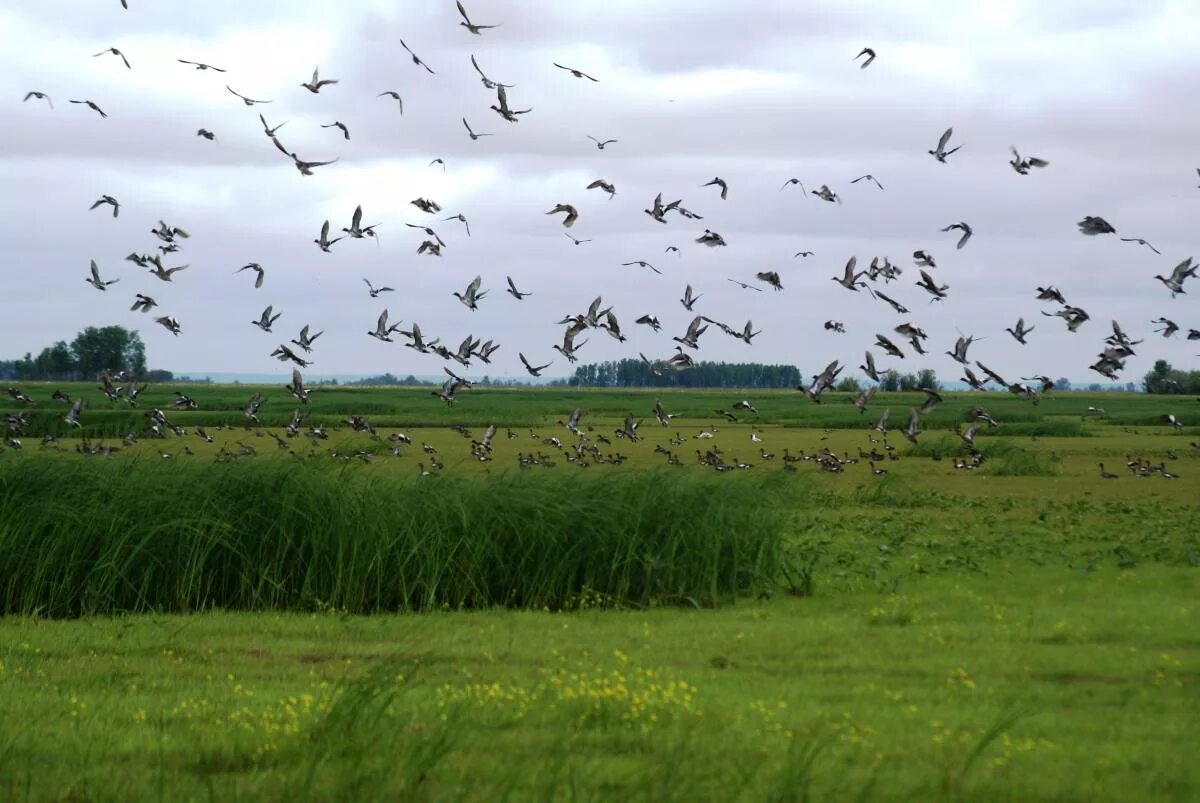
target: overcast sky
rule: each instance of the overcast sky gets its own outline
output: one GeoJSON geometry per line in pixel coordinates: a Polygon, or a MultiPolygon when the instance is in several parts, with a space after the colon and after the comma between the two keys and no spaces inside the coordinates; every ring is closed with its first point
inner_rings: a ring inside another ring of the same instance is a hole
{"type": "Polygon", "coordinates": [[[455,347],[468,333],[503,344],[489,367],[475,362],[467,374],[523,376],[518,350],[562,376],[571,369],[551,347],[563,338],[559,318],[584,311],[597,294],[614,307],[629,342],[591,331],[581,361],[668,355],[696,312],[740,329],[749,318],[762,333],[750,347],[710,327],[695,358],[793,363],[810,374],[835,357],[855,367],[880,331],[903,345],[904,361],[876,355],[880,368],[935,368],[946,381],[962,374],[946,354],[959,332],[978,337],[969,354],[1003,374],[1103,381],[1089,369],[1114,318],[1143,343],[1121,380],[1138,380],[1157,357],[1196,368],[1200,344],[1183,340],[1188,328],[1200,328],[1200,280],[1177,299],[1153,278],[1192,254],[1200,227],[1200,50],[1200,5],[1193,2],[890,2],[727,0],[474,0],[467,5],[474,23],[502,25],[475,37],[463,28],[452,0],[322,2],[241,0],[101,0],[0,2],[5,122],[0,128],[0,200],[5,250],[0,356],[13,358],[94,324],[140,328],[152,366],[187,372],[273,372],[287,369],[267,355],[306,324],[326,332],[316,345],[312,374],[440,373],[441,359],[366,336],[382,309],[455,347]],[[831,282],[850,256],[889,258],[905,272],[882,290],[913,310],[900,317],[882,302],[831,282]],[[192,234],[165,264],[191,266],[165,284],[122,257],[161,244],[149,231],[161,219],[192,234]],[[312,243],[325,219],[340,230],[360,203],[380,240],[342,240],[326,255],[312,243]],[[1072,335],[1033,289],[1054,284],[1092,318],[1072,335]],[[470,66],[473,53],[490,78],[510,84],[510,106],[534,109],[513,125],[488,108],[497,101],[470,66]],[[950,298],[930,305],[910,255],[919,248],[932,253],[950,298]],[[341,159],[303,178],[262,132],[260,110],[301,159],[341,159]],[[1148,239],[1163,255],[1112,236],[1084,237],[1075,224],[1086,215],[1104,216],[1123,235],[1148,239]],[[643,213],[658,192],[705,217],[660,224],[643,213]],[[929,357],[919,358],[890,330],[907,320],[927,330],[929,357]],[[415,254],[425,236],[405,222],[433,225],[447,244],[441,259],[415,254]],[[472,313],[452,296],[479,273],[489,294],[472,313]],[[926,153],[948,125],[963,148],[942,165],[926,153]],[[1051,164],[1022,177],[1008,166],[1010,144],[1051,164]],[[790,177],[838,192],[840,206],[780,185],[790,177]],[[576,205],[581,217],[569,231],[545,212],[558,202],[576,205]],[[84,283],[91,258],[115,284],[102,294],[84,283]],[[942,226],[967,220],[976,233],[962,251],[942,226]],[[250,325],[268,303],[283,314],[269,335],[250,325]],[[315,67],[338,83],[315,95],[300,87],[315,67]],[[151,294],[161,305],[150,316],[128,311],[135,292],[151,294]],[[1036,329],[1023,347],[1003,331],[1021,316],[1036,329]],[[1164,315],[1183,328],[1172,340],[1153,334],[1151,320],[1164,315]],[[120,217],[87,207],[103,193],[122,202],[120,217]],[[722,234],[728,247],[711,249],[694,242],[706,227],[722,234]],[[503,291],[506,274],[535,294],[519,303],[503,291]],[[159,313],[178,317],[184,332],[177,338],[152,322],[159,313]],[[234,270],[250,261],[266,267],[264,287],[234,270]],[[704,296],[691,314],[678,302],[687,283],[704,296]],[[436,200],[446,211],[431,217],[409,203],[420,196],[436,200]],[[777,270],[785,290],[774,293],[753,277],[777,270]],[[272,103],[247,109],[224,85],[272,103]],[[372,300],[361,277],[397,288],[372,300]],[[584,186],[600,177],[616,184],[616,198],[584,186]],[[663,333],[633,324],[645,312],[660,317],[663,333]],[[401,38],[437,72],[432,76],[411,62],[401,38]],[[728,200],[703,184],[716,175],[729,182],[728,200]],[[865,70],[853,58],[865,45],[879,54],[865,70]],[[29,89],[47,92],[55,105],[20,100],[29,89]],[[176,58],[210,63],[229,72],[195,71],[176,58]],[[554,61],[589,72],[598,84],[554,68],[554,61]],[[105,119],[68,99],[93,99],[109,116],[105,119]],[[469,140],[461,117],[492,137],[469,140]],[[127,54],[131,71],[114,55],[91,55],[112,46],[127,54]],[[619,263],[648,259],[663,275],[619,263]],[[470,221],[471,237],[459,222],[438,219],[462,212],[470,221]],[[586,136],[619,139],[600,152],[586,136]],[[823,330],[828,319],[845,323],[845,335],[823,330]],[[887,189],[850,180],[869,172],[887,189]],[[377,94],[399,91],[405,111],[377,94]],[[321,126],[345,122],[352,138],[321,126]],[[728,277],[765,288],[742,291],[728,277]]]}

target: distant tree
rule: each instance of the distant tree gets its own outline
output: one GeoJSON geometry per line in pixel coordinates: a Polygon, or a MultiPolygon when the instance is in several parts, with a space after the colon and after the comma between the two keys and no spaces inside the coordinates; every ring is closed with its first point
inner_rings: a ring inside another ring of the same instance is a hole
{"type": "Polygon", "coordinates": [[[1070,391],[1072,387],[1070,380],[1065,377],[1057,378],[1054,383],[1056,389],[1062,391],[1070,391]]]}
{"type": "Polygon", "coordinates": [[[0,380],[10,380],[18,378],[16,372],[17,361],[13,360],[0,360],[0,380]]]}
{"type": "Polygon", "coordinates": [[[927,368],[919,370],[917,376],[918,387],[925,388],[936,391],[941,389],[942,386],[937,377],[936,372],[932,369],[927,368]]]}
{"type": "Polygon", "coordinates": [[[1147,393],[1164,394],[1195,394],[1200,393],[1200,371],[1193,371],[1187,372],[1174,369],[1168,361],[1160,359],[1155,362],[1151,370],[1143,377],[1143,387],[1147,393]]]}
{"type": "Polygon", "coordinates": [[[174,375],[171,371],[162,369],[153,369],[146,372],[144,379],[150,382],[169,382],[175,379],[174,375]]]}
{"type": "Polygon", "coordinates": [[[75,370],[81,378],[91,378],[106,370],[114,372],[125,371],[135,376],[143,376],[146,371],[145,348],[138,333],[119,326],[109,326],[101,328],[89,327],[79,332],[70,346],[70,354],[73,358],[75,370]]]}
{"type": "Polygon", "coordinates": [[[750,363],[732,363],[700,362],[693,368],[685,371],[661,370],[661,375],[655,374],[649,365],[640,360],[624,359],[619,361],[578,365],[566,382],[569,386],[582,387],[716,387],[763,388],[795,388],[801,384],[802,378],[796,366],[750,363]]]}
{"type": "Polygon", "coordinates": [[[888,369],[881,377],[879,386],[882,391],[894,392],[901,390],[901,378],[898,372],[893,369],[888,369]]]}
{"type": "Polygon", "coordinates": [[[859,380],[854,376],[842,378],[835,386],[835,391],[856,393],[862,391],[862,386],[859,380]]]}
{"type": "Polygon", "coordinates": [[[921,387],[917,374],[907,373],[899,376],[899,389],[902,391],[914,391],[921,387]]]}

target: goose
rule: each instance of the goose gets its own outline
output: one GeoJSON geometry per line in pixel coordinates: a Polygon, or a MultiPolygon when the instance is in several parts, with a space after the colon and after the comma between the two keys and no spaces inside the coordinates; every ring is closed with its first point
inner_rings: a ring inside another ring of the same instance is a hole
{"type": "Polygon", "coordinates": [[[1168,338],[1174,335],[1180,328],[1177,324],[1164,317],[1151,321],[1151,323],[1162,323],[1164,328],[1153,330],[1157,333],[1161,333],[1164,338],[1168,338]]]}
{"type": "Polygon", "coordinates": [[[90,277],[84,280],[100,291],[106,291],[108,286],[120,282],[119,278],[105,281],[100,278],[98,266],[94,260],[90,260],[90,277]]]}
{"type": "Polygon", "coordinates": [[[634,266],[634,265],[652,270],[656,274],[662,275],[662,272],[650,263],[644,260],[635,260],[630,262],[621,263],[621,266],[634,266]]]}
{"type": "Polygon", "coordinates": [[[301,402],[306,404],[310,395],[315,389],[304,387],[301,375],[299,369],[293,368],[290,384],[283,386],[290,391],[291,395],[301,402]]]}
{"type": "Polygon", "coordinates": [[[1097,216],[1085,216],[1083,220],[1079,221],[1077,225],[1081,233],[1089,236],[1116,233],[1115,228],[1104,219],[1097,216]]]}
{"type": "Polygon", "coordinates": [[[252,270],[257,274],[254,286],[256,290],[262,287],[264,280],[265,272],[261,265],[257,263],[250,263],[235,271],[235,274],[248,270],[252,270]]]}
{"type": "Polygon", "coordinates": [[[574,225],[579,216],[578,210],[573,205],[560,203],[554,206],[551,210],[544,214],[551,215],[559,213],[565,213],[565,217],[562,221],[562,225],[569,228],[574,225]]]}
{"type": "Polygon", "coordinates": [[[1184,294],[1183,285],[1185,279],[1195,277],[1200,269],[1200,262],[1193,266],[1191,256],[1174,268],[1169,278],[1165,278],[1160,275],[1153,276],[1171,291],[1172,298],[1179,294],[1184,294]]]}
{"type": "Polygon", "coordinates": [[[614,313],[610,310],[605,312],[605,321],[599,325],[611,336],[619,342],[625,342],[627,338],[621,334],[619,323],[614,313]]]}
{"type": "Polygon", "coordinates": [[[851,256],[846,265],[842,277],[832,277],[832,280],[838,283],[847,289],[857,292],[860,287],[865,287],[866,283],[857,281],[863,276],[867,274],[865,271],[855,272],[856,260],[856,256],[851,256]]]}
{"type": "Polygon", "coordinates": [[[913,257],[917,265],[920,267],[936,268],[936,263],[933,257],[924,250],[918,250],[913,252],[913,257]]]}
{"type": "Polygon", "coordinates": [[[962,234],[956,245],[956,249],[962,249],[971,237],[973,233],[972,227],[965,222],[957,222],[944,227],[941,231],[946,232],[954,230],[960,230],[962,234]]]}
{"type": "Polygon", "coordinates": [[[672,339],[680,343],[693,349],[698,349],[698,339],[707,329],[708,325],[701,325],[706,319],[702,316],[696,316],[690,323],[684,336],[682,337],[673,337],[672,339]]]}
{"type": "Polygon", "coordinates": [[[565,66],[556,62],[552,62],[555,67],[568,72],[572,74],[575,78],[580,79],[585,78],[594,82],[598,82],[598,79],[578,69],[565,66]]]}
{"type": "Polygon", "coordinates": [[[112,207],[112,214],[113,218],[117,218],[119,213],[120,204],[114,197],[107,195],[102,195],[99,199],[92,204],[88,211],[93,210],[106,203],[112,207]]]}
{"type": "Polygon", "coordinates": [[[76,399],[63,419],[69,426],[76,428],[83,428],[79,419],[84,406],[84,401],[81,399],[76,399]]]}
{"type": "Polygon", "coordinates": [[[686,310],[691,311],[693,310],[693,305],[704,295],[694,296],[693,293],[692,287],[689,283],[685,288],[683,296],[680,300],[680,302],[686,310]]]}
{"type": "Polygon", "coordinates": [[[555,344],[553,348],[558,351],[571,363],[577,362],[578,358],[575,355],[575,351],[584,345],[589,341],[585,340],[580,344],[575,344],[574,340],[586,325],[573,325],[565,331],[562,346],[555,344]]]}
{"type": "Polygon", "coordinates": [[[273,100],[256,100],[243,95],[234,90],[228,85],[226,87],[227,91],[241,99],[246,106],[253,106],[259,104],[266,104],[273,103],[273,100]]]}
{"type": "Polygon", "coordinates": [[[695,367],[695,363],[691,356],[684,352],[682,347],[676,346],[676,354],[666,360],[666,363],[678,372],[690,369],[695,367]]]}
{"type": "Polygon", "coordinates": [[[970,346],[976,339],[972,336],[966,337],[961,336],[957,338],[953,351],[944,352],[962,365],[968,365],[967,352],[970,346]]]}
{"type": "Polygon", "coordinates": [[[216,141],[216,136],[214,132],[205,128],[201,128],[196,131],[196,136],[203,138],[209,141],[216,141]]]}
{"type": "Polygon", "coordinates": [[[1133,237],[1131,238],[1118,238],[1123,242],[1132,242],[1147,247],[1157,255],[1161,255],[1161,252],[1145,239],[1133,237]]]}
{"type": "Polygon", "coordinates": [[[936,390],[921,387],[916,390],[926,394],[926,399],[918,410],[919,414],[924,415],[931,412],[942,403],[943,397],[936,390]]]}
{"type": "Polygon", "coordinates": [[[934,296],[934,300],[941,300],[947,297],[946,291],[949,289],[949,285],[944,284],[939,287],[929,274],[923,270],[919,270],[922,280],[914,284],[921,287],[934,296]]]}
{"type": "Polygon", "coordinates": [[[127,69],[131,69],[131,65],[126,56],[117,47],[110,47],[92,55],[94,57],[98,57],[110,54],[119,57],[127,68],[127,69]]]}
{"type": "Polygon", "coordinates": [[[823,184],[819,189],[810,193],[828,202],[835,202],[841,205],[841,200],[837,193],[833,192],[827,185],[823,184]]]}
{"type": "Polygon", "coordinates": [[[616,139],[607,139],[602,141],[588,134],[586,138],[590,139],[595,143],[598,150],[604,150],[607,145],[611,144],[615,144],[620,141],[616,139]]]}
{"type": "Polygon", "coordinates": [[[387,286],[377,288],[373,286],[369,279],[365,278],[362,279],[367,286],[370,298],[377,298],[382,292],[393,292],[394,288],[387,286]]]}
{"type": "Polygon", "coordinates": [[[803,184],[798,178],[793,177],[786,180],[781,186],[779,191],[781,192],[789,186],[799,186],[806,197],[808,193],[803,184]]]}
{"type": "Polygon", "coordinates": [[[737,423],[739,420],[735,415],[729,412],[722,409],[715,409],[715,413],[724,417],[728,420],[733,423],[737,423]]]}
{"type": "Polygon", "coordinates": [[[826,320],[823,325],[823,329],[837,333],[844,334],[846,330],[844,325],[842,322],[831,320],[826,320]]]}
{"type": "Polygon", "coordinates": [[[641,423],[641,420],[635,422],[632,414],[628,414],[624,420],[622,429],[618,431],[618,435],[634,442],[641,440],[640,436],[636,433],[641,423]]]}
{"type": "Polygon", "coordinates": [[[615,186],[611,183],[603,179],[598,179],[586,185],[586,189],[601,189],[609,194],[609,199],[612,200],[616,192],[615,186]]]}
{"type": "Polygon", "coordinates": [[[940,137],[935,149],[927,152],[931,155],[940,163],[946,163],[946,159],[962,147],[961,145],[955,147],[947,152],[946,147],[953,133],[953,127],[947,129],[940,137]]]}
{"type": "Polygon", "coordinates": [[[756,278],[766,283],[776,291],[783,290],[780,277],[778,273],[774,271],[765,271],[755,273],[756,278]]]}
{"type": "Polygon", "coordinates": [[[347,126],[343,123],[339,121],[335,121],[329,124],[321,124],[320,128],[338,128],[343,134],[345,140],[350,140],[350,133],[347,126]]]}
{"type": "Polygon", "coordinates": [[[978,368],[987,376],[989,380],[994,382],[1002,386],[1008,386],[1009,384],[1005,379],[976,359],[975,363],[978,368]]]}
{"type": "Polygon", "coordinates": [[[323,329],[314,334],[309,333],[310,327],[307,323],[300,331],[297,339],[289,341],[296,345],[307,353],[311,353],[313,342],[323,334],[323,329]]]}
{"type": "Polygon", "coordinates": [[[1013,157],[1009,163],[1018,174],[1024,175],[1028,174],[1031,167],[1042,168],[1049,165],[1048,161],[1035,157],[1022,158],[1017,150],[1014,146],[1010,146],[1010,151],[1013,157]]]}
{"type": "Polygon", "coordinates": [[[877,468],[873,461],[869,461],[868,464],[873,475],[881,477],[887,475],[888,471],[885,469],[877,468]]]}
{"type": "Polygon", "coordinates": [[[665,216],[666,210],[663,204],[662,192],[656,195],[651,208],[643,210],[645,214],[650,216],[659,223],[666,224],[665,216]]]}
{"type": "Polygon", "coordinates": [[[480,36],[483,30],[501,27],[498,25],[479,25],[472,23],[461,1],[462,0],[456,0],[456,5],[458,10],[464,21],[459,23],[460,26],[464,27],[472,34],[480,36]]]}
{"type": "Polygon", "coordinates": [[[261,315],[259,320],[250,322],[265,332],[271,332],[271,327],[275,321],[282,315],[279,312],[272,316],[273,306],[268,305],[261,315]]]}
{"type": "Polygon", "coordinates": [[[145,313],[150,311],[153,307],[157,306],[157,302],[152,297],[139,293],[135,295],[135,303],[130,307],[130,311],[139,311],[145,313]]]}
{"type": "Polygon", "coordinates": [[[1077,331],[1080,326],[1090,318],[1089,314],[1081,308],[1070,306],[1065,306],[1064,308],[1053,313],[1042,312],[1043,315],[1049,317],[1062,317],[1066,322],[1068,331],[1073,332],[1077,331]]]}
{"type": "Polygon", "coordinates": [[[471,127],[465,117],[463,117],[462,122],[468,133],[469,137],[472,141],[476,141],[481,138],[484,137],[492,136],[492,133],[476,133],[471,127]]]}
{"type": "MultiPolygon", "coordinates": [[[[397,91],[391,90],[378,93],[377,97],[389,97],[395,100],[398,104],[400,114],[403,115],[403,99],[397,91]]],[[[439,159],[434,161],[440,161],[439,159]]],[[[443,170],[444,168],[444,162],[443,164],[443,170]]]]}
{"type": "Polygon", "coordinates": [[[155,322],[160,324],[174,335],[177,336],[181,333],[181,325],[174,317],[168,316],[164,316],[155,319],[155,322]]]}
{"type": "Polygon", "coordinates": [[[212,70],[216,72],[225,73],[226,69],[219,68],[209,64],[191,61],[183,59],[177,59],[177,62],[193,66],[198,71],[212,70]]]}
{"type": "MultiPolygon", "coordinates": [[[[198,403],[186,394],[177,391],[175,393],[176,397],[171,406],[175,409],[198,409],[198,403]]],[[[197,434],[204,439],[205,434],[202,428],[197,428],[197,434]]]]}
{"type": "Polygon", "coordinates": [[[879,190],[883,191],[885,189],[880,182],[871,174],[866,174],[850,181],[852,185],[864,180],[867,180],[875,184],[879,190]]]}
{"type": "Polygon", "coordinates": [[[97,113],[103,118],[107,118],[108,116],[97,104],[90,100],[69,100],[69,103],[85,105],[97,113]]]}
{"type": "Polygon", "coordinates": [[[519,301],[526,297],[534,294],[531,292],[525,292],[519,291],[515,284],[510,276],[506,276],[506,280],[508,287],[506,291],[517,300],[519,301]]]}
{"type": "Polygon", "coordinates": [[[1015,327],[1010,327],[1005,329],[1016,341],[1023,345],[1027,344],[1026,338],[1027,334],[1033,331],[1037,327],[1025,327],[1023,316],[1017,320],[1015,327]]]}
{"type": "Polygon", "coordinates": [[[865,351],[865,364],[858,367],[872,380],[879,383],[880,379],[873,355],[870,351],[865,351]]]}
{"type": "Polygon", "coordinates": [[[541,371],[553,365],[553,362],[538,366],[531,365],[523,354],[519,352],[518,355],[521,362],[530,375],[536,377],[540,377],[541,371]]]}
{"type": "Polygon", "coordinates": [[[45,100],[49,106],[53,111],[53,103],[51,97],[46,93],[39,91],[28,91],[22,100],[26,103],[29,99],[34,98],[40,100],[45,100]]]}
{"type": "Polygon", "coordinates": [[[568,237],[572,241],[574,245],[579,246],[583,244],[592,242],[592,239],[580,239],[573,236],[566,232],[564,232],[564,236],[568,237]]]}
{"type": "Polygon", "coordinates": [[[844,367],[839,367],[839,360],[834,360],[824,368],[820,374],[814,375],[811,384],[806,388],[799,388],[812,403],[821,403],[820,395],[826,390],[832,387],[844,367]]]}
{"type": "Polygon", "coordinates": [[[905,356],[903,352],[895,343],[885,336],[877,333],[875,346],[881,348],[886,353],[891,356],[903,359],[905,356]]]}
{"type": "Polygon", "coordinates": [[[305,88],[310,92],[317,95],[323,87],[339,83],[338,79],[320,79],[319,74],[319,67],[315,67],[310,81],[300,84],[301,87],[305,88]]]}
{"type": "Polygon", "coordinates": [[[670,414],[665,411],[662,404],[661,399],[656,399],[653,412],[660,426],[665,428],[669,426],[670,420],[678,414],[670,414]]]}
{"type": "Polygon", "coordinates": [[[323,223],[319,237],[313,240],[320,250],[326,253],[330,253],[331,247],[337,242],[344,238],[340,236],[331,240],[328,238],[330,225],[328,218],[323,223]]]}
{"type": "Polygon", "coordinates": [[[855,398],[849,401],[859,410],[860,414],[865,414],[868,405],[877,391],[877,387],[873,386],[861,391],[855,398]]]}
{"type": "Polygon", "coordinates": [[[424,68],[429,74],[433,75],[437,74],[407,46],[403,39],[400,39],[400,44],[409,54],[414,65],[424,68]]]}
{"type": "Polygon", "coordinates": [[[386,308],[380,315],[377,321],[376,328],[372,331],[367,332],[367,334],[383,342],[393,342],[390,335],[399,330],[400,322],[389,325],[388,320],[389,312],[386,308]]]}
{"type": "Polygon", "coordinates": [[[481,281],[481,276],[477,275],[469,284],[464,293],[454,292],[453,295],[465,306],[472,311],[477,310],[477,302],[486,296],[487,291],[479,292],[479,288],[481,281]]]}
{"type": "Polygon", "coordinates": [[[649,314],[645,314],[635,320],[635,324],[640,324],[649,326],[655,332],[661,331],[661,325],[656,316],[649,314]]]}
{"type": "Polygon", "coordinates": [[[313,168],[330,165],[339,161],[340,157],[335,158],[331,160],[310,162],[302,160],[293,152],[289,152],[277,138],[273,136],[271,138],[275,146],[279,151],[293,160],[294,165],[300,174],[304,176],[311,176],[313,168]]]}
{"type": "Polygon", "coordinates": [[[860,59],[863,55],[867,55],[869,57],[859,65],[860,69],[864,69],[870,65],[876,58],[876,53],[874,49],[865,46],[855,57],[854,60],[860,59]]]}
{"type": "Polygon", "coordinates": [[[267,123],[264,116],[260,112],[259,117],[264,129],[265,135],[271,138],[275,138],[275,133],[287,123],[287,121],[276,126],[272,127],[267,123]]]}
{"type": "Polygon", "coordinates": [[[479,75],[484,86],[489,90],[493,90],[500,86],[504,86],[507,88],[513,88],[514,85],[508,84],[501,84],[490,79],[482,70],[478,64],[474,55],[471,54],[470,59],[473,66],[479,75]]]}
{"type": "Polygon", "coordinates": [[[741,281],[732,278],[728,278],[727,280],[737,285],[741,288],[747,290],[751,290],[759,292],[762,292],[762,289],[741,281]]]}
{"type": "MultiPolygon", "coordinates": [[[[367,236],[376,237],[374,230],[379,224],[373,224],[363,227],[361,223],[363,213],[361,204],[354,209],[350,226],[342,228],[343,233],[353,238],[361,239],[367,236]]],[[[418,226],[412,226],[416,228],[422,228],[418,226]]],[[[412,224],[405,224],[411,227],[412,224]]]]}
{"type": "Polygon", "coordinates": [[[1168,425],[1177,430],[1181,430],[1184,426],[1180,419],[1173,414],[1165,414],[1160,417],[1160,421],[1168,425]]]}
{"type": "Polygon", "coordinates": [[[909,314],[910,310],[902,304],[880,291],[869,288],[868,289],[872,296],[881,300],[888,304],[899,314],[904,315],[909,314]]]}
{"type": "Polygon", "coordinates": [[[695,242],[711,247],[725,247],[727,244],[722,235],[713,231],[706,229],[700,237],[696,238],[695,242]]]}
{"type": "Polygon", "coordinates": [[[270,355],[282,362],[286,362],[290,361],[301,367],[307,367],[313,363],[300,357],[287,346],[281,343],[270,355]]]}
{"type": "Polygon", "coordinates": [[[243,409],[243,413],[246,418],[259,424],[258,412],[262,405],[264,400],[261,392],[255,392],[248,401],[243,409]]]}
{"type": "Polygon", "coordinates": [[[1118,475],[1112,473],[1106,470],[1104,463],[1099,463],[1100,474],[1101,478],[1106,479],[1118,479],[1118,475]]]}
{"type": "Polygon", "coordinates": [[[917,443],[917,439],[921,431],[919,427],[919,411],[916,407],[910,409],[910,412],[906,427],[901,431],[906,439],[915,444],[917,443]]]}
{"type": "Polygon", "coordinates": [[[723,201],[727,199],[727,190],[728,192],[727,182],[723,179],[719,177],[714,177],[713,179],[701,186],[701,187],[714,186],[720,186],[720,197],[723,201]]]}
{"type": "Polygon", "coordinates": [[[1031,377],[1022,377],[1022,381],[1036,381],[1040,382],[1041,386],[1039,393],[1043,394],[1047,393],[1055,387],[1055,383],[1050,377],[1043,375],[1031,377]]]}
{"type": "Polygon", "coordinates": [[[493,104],[490,108],[506,120],[514,123],[518,122],[518,115],[526,114],[532,111],[532,107],[522,110],[517,110],[511,109],[508,105],[506,89],[503,85],[497,85],[497,94],[498,106],[493,104]]]}
{"type": "MultiPolygon", "coordinates": [[[[7,391],[10,397],[21,404],[33,404],[34,400],[26,394],[17,388],[13,387],[8,387],[7,391]]],[[[54,398],[58,398],[56,395],[54,398]]]]}
{"type": "Polygon", "coordinates": [[[419,246],[416,252],[418,255],[427,253],[431,256],[435,256],[440,257],[442,245],[432,240],[424,240],[419,246]]]}

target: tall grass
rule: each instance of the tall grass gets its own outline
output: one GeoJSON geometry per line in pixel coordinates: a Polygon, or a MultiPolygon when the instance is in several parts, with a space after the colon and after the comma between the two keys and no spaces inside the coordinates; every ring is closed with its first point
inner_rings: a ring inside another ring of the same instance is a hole
{"type": "Polygon", "coordinates": [[[368,468],[264,459],[230,464],[49,460],[32,457],[0,462],[0,612],[61,616],[151,610],[334,608],[351,612],[420,611],[496,606],[561,608],[585,596],[612,604],[707,603],[760,586],[782,575],[785,515],[778,477],[643,473],[523,472],[490,477],[402,477],[368,468]]]}

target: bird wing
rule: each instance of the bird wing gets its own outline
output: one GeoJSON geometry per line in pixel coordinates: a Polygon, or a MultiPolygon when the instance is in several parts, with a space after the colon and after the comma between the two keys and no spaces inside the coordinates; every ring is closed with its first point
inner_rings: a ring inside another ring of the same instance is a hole
{"type": "Polygon", "coordinates": [[[456,0],[456,5],[459,12],[468,25],[471,25],[471,22],[463,5],[461,0],[456,0]]]}
{"type": "Polygon", "coordinates": [[[358,205],[353,213],[352,218],[351,228],[357,230],[360,226],[362,215],[362,209],[361,205],[358,205]]]}
{"type": "Polygon", "coordinates": [[[953,129],[951,126],[942,134],[938,142],[937,149],[939,151],[943,151],[953,133],[953,129]]]}

